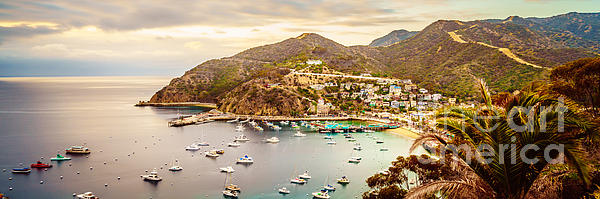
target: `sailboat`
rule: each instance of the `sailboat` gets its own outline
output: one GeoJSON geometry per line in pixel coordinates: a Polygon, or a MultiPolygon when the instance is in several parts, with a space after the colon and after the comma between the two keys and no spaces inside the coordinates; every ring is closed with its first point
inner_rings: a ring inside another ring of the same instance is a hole
{"type": "Polygon", "coordinates": [[[183,167],[181,167],[178,161],[178,160],[175,159],[172,163],[172,166],[167,170],[172,171],[179,171],[183,170],[183,167]]]}

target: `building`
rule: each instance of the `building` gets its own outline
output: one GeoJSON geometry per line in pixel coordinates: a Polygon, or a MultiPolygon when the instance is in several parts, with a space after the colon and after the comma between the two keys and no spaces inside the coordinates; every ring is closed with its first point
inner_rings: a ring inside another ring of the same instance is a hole
{"type": "Polygon", "coordinates": [[[321,65],[322,63],[322,61],[320,60],[308,60],[307,59],[306,64],[311,65],[321,65]]]}
{"type": "Polygon", "coordinates": [[[321,90],[325,88],[325,86],[321,84],[314,84],[309,87],[315,90],[321,90]]]}
{"type": "Polygon", "coordinates": [[[391,85],[389,88],[389,92],[395,95],[397,95],[401,94],[402,90],[402,87],[401,86],[391,85]]]}
{"type": "Polygon", "coordinates": [[[453,105],[456,103],[456,98],[448,98],[448,102],[453,105]]]}
{"type": "Polygon", "coordinates": [[[399,102],[395,100],[391,102],[390,103],[390,107],[393,108],[399,108],[400,106],[400,102],[399,102]]]}
{"type": "Polygon", "coordinates": [[[418,90],[420,91],[419,92],[423,94],[428,93],[428,90],[423,88],[422,88],[418,90]]]}
{"type": "Polygon", "coordinates": [[[440,94],[432,94],[432,97],[431,97],[433,101],[440,101],[438,100],[442,99],[442,95],[440,94]]]}

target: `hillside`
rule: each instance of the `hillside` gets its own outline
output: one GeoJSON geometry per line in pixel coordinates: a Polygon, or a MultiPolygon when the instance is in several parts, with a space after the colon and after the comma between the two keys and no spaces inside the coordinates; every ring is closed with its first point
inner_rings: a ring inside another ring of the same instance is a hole
{"type": "Polygon", "coordinates": [[[402,29],[398,30],[395,30],[382,37],[376,39],[372,41],[369,45],[369,46],[374,47],[384,46],[388,46],[401,41],[409,38],[412,37],[418,33],[418,31],[409,31],[402,29]]]}
{"type": "Polygon", "coordinates": [[[413,80],[421,86],[433,91],[452,96],[465,97],[472,96],[473,85],[472,76],[485,78],[493,91],[511,91],[520,87],[532,80],[546,78],[548,69],[579,58],[597,56],[593,43],[598,40],[573,38],[571,43],[548,35],[550,31],[536,21],[517,17],[510,17],[504,20],[456,21],[440,20],[431,24],[413,36],[390,45],[378,47],[364,46],[345,46],[314,33],[308,33],[276,43],[249,49],[230,57],[207,61],[186,72],[182,77],[176,78],[152,97],[151,102],[174,102],[193,101],[218,103],[222,110],[246,114],[288,115],[306,112],[312,99],[305,93],[300,93],[296,84],[284,84],[291,81],[285,78],[291,69],[300,69],[318,73],[325,71],[349,74],[369,73],[375,76],[382,76],[413,80]],[[310,59],[321,60],[323,64],[309,68],[303,63],[310,59]],[[264,84],[283,83],[282,88],[263,88],[264,84]],[[593,42],[586,46],[582,44],[588,42],[593,42]]]}

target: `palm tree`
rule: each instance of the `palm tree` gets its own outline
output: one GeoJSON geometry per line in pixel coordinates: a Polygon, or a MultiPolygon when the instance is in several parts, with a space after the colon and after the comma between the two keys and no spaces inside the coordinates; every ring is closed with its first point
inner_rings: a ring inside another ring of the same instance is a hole
{"type": "Polygon", "coordinates": [[[585,185],[589,185],[590,178],[586,167],[582,162],[583,153],[581,143],[592,129],[593,125],[580,112],[576,104],[568,100],[562,100],[555,96],[538,92],[533,89],[527,89],[507,95],[503,98],[493,103],[484,80],[478,80],[483,101],[482,105],[475,108],[449,107],[437,113],[436,127],[451,136],[449,137],[431,133],[425,135],[414,141],[411,151],[425,143],[437,143],[441,152],[447,153],[446,160],[455,162],[455,167],[465,173],[458,179],[436,181],[411,189],[406,198],[420,198],[432,193],[439,193],[451,198],[497,198],[518,199],[525,198],[534,181],[538,178],[543,169],[553,162],[544,158],[544,148],[551,146],[560,145],[565,146],[561,153],[549,153],[554,158],[562,158],[571,168],[576,170],[579,177],[585,185]],[[521,149],[526,149],[524,155],[528,158],[539,158],[537,162],[524,161],[521,157],[521,149]],[[450,146],[460,146],[466,146],[472,153],[461,150],[451,150],[450,146]],[[537,146],[541,150],[530,150],[531,144],[537,146]],[[515,148],[516,153],[512,153],[506,146],[515,148]],[[474,150],[481,146],[490,146],[481,150],[474,150]],[[564,112],[566,107],[568,111],[564,112]]]}

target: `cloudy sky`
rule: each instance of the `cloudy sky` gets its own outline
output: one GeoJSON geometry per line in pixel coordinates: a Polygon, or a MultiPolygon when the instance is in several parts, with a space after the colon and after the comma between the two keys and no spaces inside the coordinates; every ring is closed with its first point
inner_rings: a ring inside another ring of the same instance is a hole
{"type": "Polygon", "coordinates": [[[381,1],[359,0],[304,0],[296,1],[274,0],[233,0],[171,1],[56,0],[24,1],[2,0],[0,4],[0,76],[123,75],[161,75],[176,76],[206,60],[228,56],[251,47],[272,43],[297,36],[304,32],[315,32],[345,45],[363,45],[396,29],[419,30],[439,19],[471,20],[493,18],[505,18],[512,15],[544,17],[571,12],[598,12],[600,1],[596,0],[407,0],[381,1]]]}

